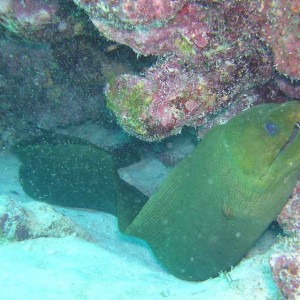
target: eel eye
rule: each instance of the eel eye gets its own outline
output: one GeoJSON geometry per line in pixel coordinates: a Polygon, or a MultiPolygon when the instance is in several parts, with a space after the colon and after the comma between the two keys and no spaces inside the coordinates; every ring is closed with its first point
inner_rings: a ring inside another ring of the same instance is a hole
{"type": "Polygon", "coordinates": [[[272,122],[267,122],[264,124],[264,128],[268,135],[273,136],[277,134],[278,130],[278,128],[276,124],[272,122]]]}

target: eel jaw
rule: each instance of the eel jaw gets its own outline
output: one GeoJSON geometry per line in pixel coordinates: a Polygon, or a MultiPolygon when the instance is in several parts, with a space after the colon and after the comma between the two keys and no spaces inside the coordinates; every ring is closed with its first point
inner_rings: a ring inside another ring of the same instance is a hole
{"type": "Polygon", "coordinates": [[[288,146],[293,143],[297,135],[299,130],[300,130],[300,122],[296,123],[291,134],[289,138],[286,142],[281,148],[277,154],[274,160],[284,151],[285,151],[288,146]]]}
{"type": "MultiPolygon", "coordinates": [[[[277,160],[288,148],[291,144],[295,141],[296,137],[297,136],[300,129],[300,122],[297,122],[294,126],[293,130],[290,136],[287,141],[283,144],[274,158],[271,164],[270,163],[269,171],[273,165],[277,160]]],[[[261,176],[261,179],[266,176],[268,172],[261,176]]]]}

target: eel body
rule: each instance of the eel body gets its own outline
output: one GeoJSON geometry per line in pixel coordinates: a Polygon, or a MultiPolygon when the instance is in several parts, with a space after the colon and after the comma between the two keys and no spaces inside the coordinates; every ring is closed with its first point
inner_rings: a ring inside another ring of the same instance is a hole
{"type": "Polygon", "coordinates": [[[226,271],[239,262],[258,238],[279,213],[286,202],[294,186],[300,170],[300,138],[297,125],[300,120],[300,102],[292,101],[282,104],[266,104],[257,106],[242,113],[225,124],[211,130],[190,156],[181,161],[162,184],[157,192],[148,200],[119,180],[109,155],[101,150],[76,142],[49,148],[48,144],[18,147],[22,164],[20,171],[20,179],[26,192],[31,196],[39,200],[44,192],[48,196],[42,200],[56,204],[67,205],[63,201],[66,197],[68,206],[78,206],[75,194],[71,191],[71,199],[68,195],[62,196],[66,184],[75,186],[81,191],[94,180],[88,195],[84,194],[81,198],[88,200],[88,207],[107,211],[118,216],[120,230],[126,234],[146,240],[161,263],[168,271],[177,277],[185,280],[200,281],[216,276],[222,271],[226,271]],[[70,156],[68,163],[63,163],[63,171],[57,166],[63,157],[70,156]],[[53,174],[59,178],[66,177],[67,181],[53,180],[53,174]],[[48,161],[49,150],[51,161],[48,161]],[[71,204],[70,199],[75,202],[71,204]]]}
{"type": "Polygon", "coordinates": [[[173,275],[185,280],[200,281],[217,276],[222,271],[227,271],[241,260],[257,239],[280,212],[287,200],[296,182],[297,176],[300,172],[300,136],[297,132],[297,124],[300,119],[300,102],[291,102],[280,105],[276,104],[265,104],[250,109],[237,116],[224,125],[212,129],[191,155],[180,162],[154,195],[147,203],[125,231],[128,234],[140,237],[148,242],[159,260],[173,275]]]}

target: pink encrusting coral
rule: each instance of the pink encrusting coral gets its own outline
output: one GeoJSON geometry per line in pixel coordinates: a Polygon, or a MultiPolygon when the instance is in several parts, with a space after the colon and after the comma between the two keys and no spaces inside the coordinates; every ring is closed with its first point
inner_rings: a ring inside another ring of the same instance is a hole
{"type": "Polygon", "coordinates": [[[131,24],[142,24],[149,23],[155,21],[160,21],[164,22],[174,15],[187,1],[185,0],[177,0],[173,1],[165,0],[158,0],[152,1],[144,0],[132,1],[128,0],[119,1],[119,7],[122,8],[117,11],[122,15],[118,18],[126,22],[128,19],[131,24]]]}
{"type": "Polygon", "coordinates": [[[0,24],[7,28],[11,32],[18,35],[23,38],[36,41],[46,41],[53,42],[63,38],[72,38],[79,35],[89,35],[89,31],[92,27],[88,23],[88,19],[74,4],[71,0],[67,0],[63,2],[58,0],[22,0],[5,0],[3,5],[1,1],[0,14],[0,24]]]}
{"type": "Polygon", "coordinates": [[[270,259],[270,264],[272,272],[273,277],[278,287],[282,293],[287,299],[291,300],[295,300],[300,299],[300,253],[299,240],[298,242],[298,246],[295,246],[287,252],[283,252],[272,255],[270,259]]]}
{"type": "Polygon", "coordinates": [[[299,0],[266,0],[261,2],[260,0],[262,13],[265,17],[265,22],[262,23],[262,28],[261,33],[262,37],[272,49],[274,56],[274,65],[278,72],[295,79],[300,79],[300,5],[299,0]]]}
{"type": "Polygon", "coordinates": [[[300,180],[298,180],[295,187],[292,195],[281,212],[277,219],[278,223],[283,229],[284,233],[291,237],[284,239],[287,241],[282,245],[284,245],[283,249],[279,249],[278,253],[271,256],[270,263],[273,277],[278,287],[286,298],[293,300],[300,299],[300,180]]]}
{"type": "Polygon", "coordinates": [[[246,36],[255,36],[258,32],[261,24],[258,21],[258,3],[255,1],[186,1],[152,0],[148,1],[142,0],[135,1],[129,0],[114,1],[110,0],[103,1],[91,0],[75,0],[73,1],[85,10],[96,27],[103,35],[110,39],[129,46],[140,54],[145,55],[153,54],[156,55],[163,55],[169,53],[184,57],[200,52],[204,49],[212,38],[212,44],[216,45],[216,40],[226,40],[230,42],[236,42],[241,35],[246,36]],[[252,15],[257,16],[252,19],[252,15]]]}
{"type": "Polygon", "coordinates": [[[122,75],[111,80],[108,85],[106,91],[108,107],[115,113],[120,124],[127,132],[147,141],[159,140],[180,132],[183,126],[198,126],[206,116],[228,103],[232,97],[256,84],[264,81],[271,76],[271,66],[268,60],[268,54],[263,48],[249,47],[243,52],[236,53],[237,48],[228,46],[219,50],[205,53],[206,57],[199,56],[195,58],[194,62],[187,63],[176,57],[170,57],[157,63],[142,76],[134,75],[122,75]],[[201,64],[207,57],[219,63],[201,64]]]}
{"type": "Polygon", "coordinates": [[[16,0],[12,0],[12,10],[16,19],[20,20],[20,22],[26,22],[31,24],[35,24],[39,25],[44,24],[51,22],[53,17],[59,8],[58,0],[47,1],[39,0],[26,0],[22,1],[16,0]]]}
{"type": "Polygon", "coordinates": [[[102,1],[92,0],[74,0],[74,2],[84,8],[89,14],[93,15],[93,17],[101,19],[106,19],[105,22],[114,22],[127,24],[133,25],[144,24],[150,24],[154,22],[165,22],[173,17],[188,1],[188,0],[139,0],[131,1],[133,0],[106,0],[102,1]]]}
{"type": "Polygon", "coordinates": [[[25,32],[25,29],[34,31],[35,32],[48,25],[58,23],[58,18],[57,13],[60,7],[59,2],[56,0],[45,1],[39,0],[26,0],[22,1],[18,0],[6,0],[6,5],[0,9],[0,22],[10,30],[16,33],[21,33],[25,32]]]}
{"type": "MultiPolygon", "coordinates": [[[[140,55],[156,55],[159,61],[142,75],[125,75],[110,80],[107,90],[108,106],[116,115],[121,126],[131,134],[148,141],[158,140],[180,132],[183,126],[194,126],[203,125],[209,128],[214,122],[207,123],[211,114],[226,114],[226,120],[254,102],[246,100],[240,105],[231,105],[236,99],[236,95],[244,93],[255,84],[261,84],[274,77],[271,68],[275,64],[277,71],[294,78],[299,78],[299,6],[295,0],[218,1],[156,0],[72,0],[82,8],[98,31],[107,38],[130,47],[140,55]],[[133,104],[138,108],[128,107],[133,104]],[[272,61],[271,51],[274,57],[272,61]]],[[[19,35],[50,41],[53,45],[60,35],[71,38],[78,34],[85,35],[89,31],[84,29],[88,22],[82,17],[83,11],[69,9],[71,1],[64,3],[57,0],[28,0],[24,1],[6,0],[0,11],[0,19],[8,21],[7,26],[14,28],[19,35]]],[[[282,80],[277,80],[279,89],[293,98],[298,98],[299,83],[286,85],[282,80]]]]}
{"type": "Polygon", "coordinates": [[[295,234],[300,236],[300,182],[299,179],[295,187],[292,195],[278,217],[277,220],[281,227],[283,228],[284,232],[290,235],[294,235],[295,234]]]}
{"type": "Polygon", "coordinates": [[[293,81],[286,78],[283,78],[282,76],[278,76],[274,78],[278,87],[283,93],[290,97],[294,99],[299,99],[300,101],[300,84],[295,82],[295,84],[293,81]]]}
{"type": "Polygon", "coordinates": [[[119,121],[123,128],[129,132],[134,134],[145,140],[153,140],[160,139],[168,135],[178,133],[186,122],[192,121],[194,117],[198,117],[212,108],[216,100],[216,96],[206,80],[206,78],[195,72],[190,72],[187,66],[181,65],[179,60],[175,58],[171,58],[166,61],[153,67],[148,70],[144,77],[133,75],[125,75],[118,77],[110,83],[107,89],[108,105],[117,115],[119,121]]]}
{"type": "MultiPolygon", "coordinates": [[[[128,26],[127,21],[131,22],[132,18],[125,21],[121,18],[116,20],[111,18],[111,16],[107,11],[104,17],[104,11],[99,8],[99,4],[93,5],[82,5],[82,1],[74,1],[79,2],[88,12],[93,23],[100,32],[106,37],[110,39],[129,46],[137,52],[143,55],[150,55],[148,54],[158,55],[175,54],[181,57],[189,57],[194,55],[201,49],[207,45],[208,41],[208,26],[203,20],[205,17],[205,11],[202,6],[192,3],[188,3],[182,7],[185,1],[175,7],[182,8],[178,11],[174,9],[170,11],[172,18],[168,21],[151,24],[135,26],[128,26]]],[[[150,6],[155,5],[156,1],[149,1],[148,4],[144,6],[143,10],[150,6]]],[[[131,1],[133,6],[139,4],[132,1],[131,1]]],[[[109,6],[108,11],[113,10],[109,6]]],[[[167,1],[157,1],[159,3],[167,1]]],[[[170,6],[172,2],[168,1],[170,6]]],[[[142,24],[146,22],[141,21],[142,24]]]]}
{"type": "MultiPolygon", "coordinates": [[[[62,36],[70,40],[77,36],[88,36],[97,33],[88,26],[96,27],[100,34],[113,41],[128,46],[140,55],[157,55],[157,63],[142,74],[129,74],[116,77],[113,73],[106,89],[108,106],[115,114],[120,125],[129,133],[147,141],[159,140],[180,132],[183,126],[202,126],[206,128],[202,133],[215,124],[228,119],[255,102],[248,97],[236,97],[243,94],[247,94],[247,90],[255,85],[260,85],[271,79],[277,80],[277,85],[282,92],[295,99],[299,99],[299,81],[295,80],[300,78],[299,33],[300,29],[299,0],[244,0],[221,1],[209,0],[196,1],[180,0],[64,0],[29,0],[23,1],[5,0],[0,8],[0,22],[12,31],[21,36],[50,42],[54,50],[59,48],[62,36]],[[282,77],[275,77],[275,69],[289,78],[285,81],[282,77]],[[217,116],[219,121],[211,121],[217,116]]],[[[87,75],[83,71],[82,78],[87,75]]]]}
{"type": "MultiPolygon", "coordinates": [[[[146,17],[147,21],[142,18],[139,24],[126,13],[126,18],[119,11],[122,1],[118,2],[106,1],[100,5],[99,1],[87,1],[75,0],[89,15],[92,22],[103,35],[110,39],[129,46],[138,53],[144,55],[152,54],[161,57],[155,66],[146,71],[144,75],[124,75],[109,82],[107,89],[108,107],[115,113],[120,124],[127,132],[147,141],[159,140],[179,132],[184,125],[193,126],[200,124],[204,117],[219,110],[220,106],[225,106],[232,101],[234,96],[257,83],[266,82],[271,76],[271,60],[268,52],[258,40],[258,34],[260,27],[258,22],[259,14],[256,2],[250,1],[241,2],[237,1],[205,4],[201,2],[187,2],[177,6],[178,10],[170,10],[170,18],[166,18],[165,22],[148,22],[151,18],[146,17]],[[252,19],[253,14],[256,18],[252,19]]],[[[128,1],[134,8],[139,1],[128,1]]],[[[156,1],[147,1],[148,5],[155,5],[156,1]]],[[[161,5],[166,1],[158,1],[161,5]]],[[[144,6],[145,11],[149,6],[144,6]]]]}

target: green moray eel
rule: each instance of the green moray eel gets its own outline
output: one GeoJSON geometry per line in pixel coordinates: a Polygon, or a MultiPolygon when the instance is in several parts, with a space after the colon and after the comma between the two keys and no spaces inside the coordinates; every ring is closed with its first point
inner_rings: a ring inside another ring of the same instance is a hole
{"type": "MultiPolygon", "coordinates": [[[[101,210],[115,215],[119,214],[123,216],[119,221],[121,229],[128,218],[132,220],[132,215],[136,214],[148,199],[147,197],[133,187],[120,180],[116,170],[120,164],[119,158],[112,155],[106,151],[90,143],[79,138],[62,135],[54,135],[48,134],[41,136],[30,138],[21,142],[14,146],[12,150],[20,159],[22,163],[19,170],[19,176],[21,184],[25,192],[34,199],[57,205],[101,210]],[[130,211],[127,207],[130,200],[130,211]]],[[[123,161],[126,161],[126,154],[123,152],[123,161]]]]}
{"type": "MultiPolygon", "coordinates": [[[[110,157],[99,148],[91,157],[86,153],[88,163],[78,169],[77,165],[82,166],[82,157],[77,154],[72,156],[75,167],[64,166],[68,174],[56,173],[58,177],[67,175],[70,179],[67,184],[73,184],[71,174],[85,172],[83,181],[77,179],[76,183],[82,191],[85,185],[95,178],[95,185],[101,186],[101,191],[94,187],[89,194],[99,193],[96,201],[82,194],[81,199],[86,198],[87,206],[111,212],[118,216],[120,230],[124,233],[146,240],[161,263],[170,273],[183,280],[200,281],[216,276],[222,271],[226,271],[239,262],[267,227],[277,216],[286,202],[294,186],[300,170],[300,138],[298,131],[300,116],[300,102],[293,101],[282,104],[266,104],[257,106],[238,115],[224,125],[212,128],[190,156],[181,161],[162,184],[157,192],[148,201],[116,177],[110,157]],[[106,167],[104,176],[101,171],[101,161],[106,167]],[[90,176],[88,176],[89,167],[93,169],[90,176]],[[91,167],[95,161],[95,170],[91,167]],[[118,191],[114,195],[114,187],[118,191]]],[[[35,180],[34,189],[26,187],[35,175],[32,171],[24,152],[20,156],[23,163],[20,170],[20,178],[26,191],[36,198],[40,198],[41,194],[52,195],[45,200],[59,204],[59,200],[53,200],[52,186],[40,190],[40,186],[47,185],[46,179],[35,180]]],[[[34,165],[35,171],[49,173],[46,178],[52,183],[50,170],[57,162],[55,156],[67,155],[64,149],[56,148],[51,167],[47,162],[47,155],[40,153],[46,150],[35,148],[34,160],[43,155],[43,160],[34,165]]],[[[82,151],[80,143],[75,142],[76,153],[82,151]]],[[[33,155],[30,153],[30,165],[32,165],[33,155]]],[[[78,205],[76,196],[71,199],[78,205]]],[[[63,193],[64,186],[56,194],[63,193]]]]}
{"type": "Polygon", "coordinates": [[[240,114],[224,125],[216,127],[210,131],[190,156],[181,161],[166,180],[162,184],[157,192],[147,203],[125,231],[128,234],[140,237],[148,242],[159,260],[172,274],[184,280],[201,281],[218,275],[220,271],[227,271],[241,260],[257,239],[280,212],[287,200],[296,182],[297,176],[300,172],[300,136],[297,132],[297,125],[300,119],[300,102],[289,102],[284,104],[267,104],[254,107],[240,114]]]}

